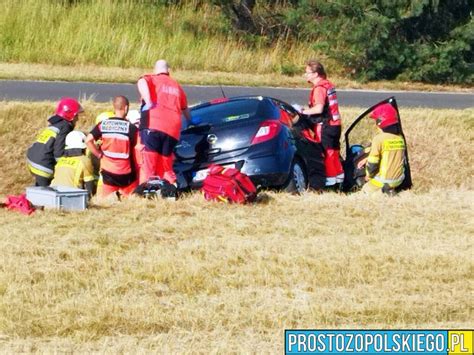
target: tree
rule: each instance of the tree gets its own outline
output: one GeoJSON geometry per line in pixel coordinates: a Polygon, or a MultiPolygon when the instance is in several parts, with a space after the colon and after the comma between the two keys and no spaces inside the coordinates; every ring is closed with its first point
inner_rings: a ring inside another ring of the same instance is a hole
{"type": "Polygon", "coordinates": [[[473,16],[474,0],[334,0],[329,2],[325,0],[276,1],[234,0],[215,0],[214,3],[220,6],[225,15],[229,17],[235,30],[248,36],[254,43],[256,37],[265,39],[259,42],[270,44],[283,36],[290,41],[305,41],[312,42],[315,49],[323,52],[343,65],[346,74],[361,80],[372,80],[400,78],[430,82],[465,83],[473,83],[473,49],[474,33],[473,16]]]}

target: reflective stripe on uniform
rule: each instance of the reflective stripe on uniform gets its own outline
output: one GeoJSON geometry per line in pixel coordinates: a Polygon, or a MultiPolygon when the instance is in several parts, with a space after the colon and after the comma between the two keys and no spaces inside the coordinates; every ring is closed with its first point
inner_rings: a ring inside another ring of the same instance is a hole
{"type": "Polygon", "coordinates": [[[127,153],[122,153],[107,151],[103,151],[104,156],[111,158],[122,159],[127,159],[129,158],[129,154],[127,153]]]}
{"type": "Polygon", "coordinates": [[[30,167],[34,169],[42,171],[44,173],[46,173],[52,175],[54,174],[54,172],[53,170],[35,163],[28,159],[27,158],[27,162],[30,167]]]}
{"type": "Polygon", "coordinates": [[[346,174],[342,173],[336,176],[336,183],[343,183],[345,175],[346,174]]]}
{"type": "Polygon", "coordinates": [[[336,177],[326,177],[326,181],[325,184],[326,186],[330,186],[335,185],[337,181],[336,177]]]}
{"type": "Polygon", "coordinates": [[[326,180],[325,185],[328,186],[332,186],[339,183],[343,183],[345,175],[343,174],[345,173],[340,173],[342,174],[339,174],[335,177],[326,177],[326,180]]]}
{"type": "Polygon", "coordinates": [[[84,182],[88,182],[96,180],[95,179],[95,177],[93,176],[84,176],[84,182]]]}
{"type": "Polygon", "coordinates": [[[35,175],[41,176],[46,178],[50,178],[53,177],[53,174],[47,173],[39,169],[37,169],[31,165],[29,163],[28,166],[29,171],[35,175]]]}
{"type": "Polygon", "coordinates": [[[129,137],[126,135],[118,133],[103,133],[102,136],[104,138],[112,138],[120,140],[124,140],[129,141],[129,137]]]}
{"type": "Polygon", "coordinates": [[[369,181],[374,185],[378,187],[382,187],[386,184],[387,184],[392,188],[394,188],[400,185],[403,181],[405,177],[405,175],[403,175],[398,179],[384,179],[379,176],[376,176],[369,181]]]}

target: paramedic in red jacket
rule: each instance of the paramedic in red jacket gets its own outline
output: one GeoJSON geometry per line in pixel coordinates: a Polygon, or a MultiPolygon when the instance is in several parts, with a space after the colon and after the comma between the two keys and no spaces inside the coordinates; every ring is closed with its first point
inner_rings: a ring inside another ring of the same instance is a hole
{"type": "Polygon", "coordinates": [[[157,176],[166,180],[172,184],[176,184],[176,176],[173,170],[174,149],[180,138],[181,126],[181,117],[182,113],[189,122],[190,118],[190,113],[187,106],[187,98],[181,86],[169,76],[168,63],[164,60],[159,60],[155,63],[154,74],[145,75],[138,80],[137,84],[142,102],[142,111],[139,129],[141,141],[144,146],[142,153],[142,165],[140,171],[140,184],[146,182],[151,176],[157,176]]]}
{"type": "Polygon", "coordinates": [[[113,100],[114,116],[106,119],[96,125],[89,134],[86,139],[87,146],[94,155],[100,159],[100,168],[101,182],[99,197],[105,197],[115,192],[118,192],[126,196],[131,194],[138,184],[133,157],[133,152],[136,142],[136,127],[131,124],[126,118],[129,106],[129,102],[127,98],[123,96],[116,96],[113,100]],[[103,143],[97,148],[95,142],[99,140],[103,143]]]}
{"type": "Polygon", "coordinates": [[[325,71],[323,65],[315,60],[310,60],[306,63],[305,74],[307,81],[313,84],[309,99],[309,108],[302,111],[303,114],[321,117],[321,123],[316,123],[313,131],[315,135],[314,139],[322,144],[324,151],[324,161],[326,177],[326,187],[338,187],[344,181],[344,171],[339,156],[340,149],[341,121],[335,87],[331,82],[327,80],[325,71]]]}

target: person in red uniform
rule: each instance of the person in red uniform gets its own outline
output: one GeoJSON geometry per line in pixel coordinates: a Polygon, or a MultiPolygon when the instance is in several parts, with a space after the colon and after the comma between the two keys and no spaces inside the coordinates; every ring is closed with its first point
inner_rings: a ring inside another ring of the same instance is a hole
{"type": "Polygon", "coordinates": [[[315,60],[310,60],[306,63],[305,74],[307,81],[313,84],[309,99],[309,107],[303,110],[302,113],[316,118],[320,118],[318,123],[315,124],[311,133],[311,140],[322,144],[324,152],[324,160],[326,180],[325,187],[332,188],[336,188],[342,184],[344,179],[344,172],[339,156],[340,148],[341,122],[335,86],[331,82],[327,80],[325,70],[322,64],[315,60]]]}
{"type": "Polygon", "coordinates": [[[100,173],[102,181],[99,196],[104,197],[116,192],[126,196],[130,195],[134,190],[138,184],[133,157],[133,152],[136,142],[136,127],[131,124],[126,118],[129,107],[129,102],[127,98],[123,96],[117,96],[113,99],[114,117],[108,118],[97,124],[88,135],[86,139],[87,146],[96,157],[100,159],[100,173]],[[98,148],[95,142],[99,140],[103,143],[98,148]]]}
{"type": "Polygon", "coordinates": [[[140,124],[139,128],[141,141],[144,146],[142,153],[142,163],[139,180],[140,184],[148,181],[149,178],[158,176],[172,184],[176,184],[176,176],[173,170],[174,149],[180,138],[181,126],[181,117],[182,113],[189,122],[191,117],[188,109],[186,96],[181,86],[169,76],[169,68],[166,60],[158,60],[155,64],[154,73],[142,76],[137,83],[138,90],[141,96],[142,104],[140,124]]]}

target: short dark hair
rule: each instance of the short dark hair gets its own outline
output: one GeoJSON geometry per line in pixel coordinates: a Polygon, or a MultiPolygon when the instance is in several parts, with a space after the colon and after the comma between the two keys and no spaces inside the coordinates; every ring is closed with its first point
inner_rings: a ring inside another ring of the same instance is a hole
{"type": "Polygon", "coordinates": [[[312,59],[311,59],[306,62],[306,64],[309,68],[310,67],[312,72],[314,73],[318,73],[321,77],[326,78],[326,74],[325,70],[323,66],[319,61],[312,59]]]}

